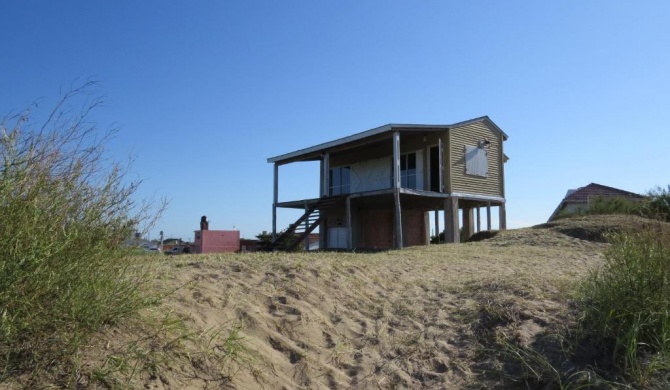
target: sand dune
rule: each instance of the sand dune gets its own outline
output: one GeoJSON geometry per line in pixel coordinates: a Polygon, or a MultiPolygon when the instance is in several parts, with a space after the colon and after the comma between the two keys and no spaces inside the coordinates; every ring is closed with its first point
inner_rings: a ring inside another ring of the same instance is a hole
{"type": "MultiPolygon", "coordinates": [[[[170,344],[166,332],[163,343],[152,346],[153,353],[173,356],[157,363],[154,372],[146,370],[130,382],[151,389],[196,389],[209,388],[276,389],[505,388],[511,385],[501,373],[498,360],[487,348],[487,335],[496,332],[511,334],[519,343],[530,345],[569,319],[566,292],[570,284],[598,261],[604,245],[581,240],[548,230],[523,229],[508,232],[478,243],[433,246],[370,254],[335,253],[247,254],[212,256],[187,256],[164,259],[156,270],[155,288],[170,293],[161,305],[146,315],[158,318],[165,313],[184,320],[190,335],[170,344]]],[[[100,340],[112,351],[127,344],[128,339],[108,332],[100,340]]]]}

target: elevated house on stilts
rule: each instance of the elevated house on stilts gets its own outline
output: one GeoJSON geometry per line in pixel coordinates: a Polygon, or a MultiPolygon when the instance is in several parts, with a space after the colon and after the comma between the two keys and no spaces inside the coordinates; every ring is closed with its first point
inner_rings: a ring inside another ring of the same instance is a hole
{"type": "Polygon", "coordinates": [[[430,212],[434,213],[435,232],[441,232],[440,225],[444,228],[444,242],[457,242],[466,239],[483,228],[481,210],[485,210],[486,230],[492,229],[491,208],[498,208],[498,229],[506,229],[504,164],[507,160],[502,147],[508,137],[492,120],[485,116],[451,125],[390,124],[328,142],[270,158],[268,162],[274,164],[273,240],[277,248],[292,249],[301,244],[312,231],[319,227],[319,247],[325,249],[386,249],[430,244],[430,212]],[[318,161],[320,165],[320,198],[278,202],[279,170],[282,165],[305,161],[318,161]],[[287,228],[277,231],[277,211],[283,208],[303,209],[305,213],[287,228]]]}

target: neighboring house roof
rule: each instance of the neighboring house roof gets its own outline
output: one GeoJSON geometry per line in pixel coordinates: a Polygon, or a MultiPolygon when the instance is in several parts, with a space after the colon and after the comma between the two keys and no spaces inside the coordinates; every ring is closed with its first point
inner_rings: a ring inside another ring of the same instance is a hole
{"type": "Polygon", "coordinates": [[[550,217],[549,221],[553,220],[558,214],[562,210],[569,204],[588,204],[590,199],[601,197],[616,197],[632,199],[642,199],[645,197],[639,194],[623,190],[594,183],[587,184],[587,186],[568,190],[564,199],[559,204],[550,217]]]}
{"type": "Polygon", "coordinates": [[[504,141],[508,138],[507,134],[503,131],[487,116],[483,116],[469,120],[448,125],[407,124],[389,124],[334,140],[285,154],[266,159],[268,163],[283,163],[292,161],[302,158],[308,159],[312,155],[316,154],[313,158],[317,158],[318,154],[328,149],[373,136],[388,132],[392,132],[398,129],[405,131],[410,131],[414,130],[423,131],[442,131],[467,125],[477,122],[484,122],[502,134],[504,141]]]}

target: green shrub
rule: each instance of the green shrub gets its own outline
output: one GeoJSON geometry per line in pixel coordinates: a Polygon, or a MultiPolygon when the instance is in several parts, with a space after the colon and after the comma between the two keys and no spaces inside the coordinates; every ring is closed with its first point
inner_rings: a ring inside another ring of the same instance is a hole
{"type": "Polygon", "coordinates": [[[601,267],[589,275],[582,287],[584,310],[583,327],[602,349],[610,352],[613,359],[627,375],[642,381],[660,367],[668,368],[670,363],[670,244],[667,233],[659,224],[657,228],[634,232],[623,232],[612,236],[611,247],[605,251],[605,260],[601,267]]]}
{"type": "Polygon", "coordinates": [[[601,215],[613,214],[640,215],[643,204],[642,202],[619,197],[611,197],[607,198],[603,197],[596,197],[589,205],[587,212],[588,214],[601,215]]]}
{"type": "Polygon", "coordinates": [[[645,213],[646,202],[642,200],[632,200],[620,197],[594,197],[589,203],[587,207],[572,211],[563,211],[558,214],[555,219],[569,218],[574,217],[588,215],[610,215],[614,214],[633,215],[646,216],[645,213]]]}
{"type": "Polygon", "coordinates": [[[146,222],[146,205],[136,204],[132,198],[140,183],[125,181],[123,166],[107,161],[104,151],[104,144],[110,133],[101,134],[87,118],[91,110],[99,104],[99,99],[85,104],[82,111],[76,114],[67,106],[78,99],[89,97],[94,84],[86,83],[64,95],[42,125],[35,127],[30,110],[16,116],[5,118],[0,124],[0,365],[0,381],[21,373],[64,369],[83,341],[103,325],[115,322],[133,313],[147,302],[140,290],[143,275],[131,269],[131,259],[121,244],[128,239],[136,228],[146,222]]]}
{"type": "Polygon", "coordinates": [[[666,222],[670,222],[670,185],[665,188],[658,186],[648,192],[646,201],[644,202],[644,206],[642,210],[644,216],[650,218],[661,220],[666,222]]]}

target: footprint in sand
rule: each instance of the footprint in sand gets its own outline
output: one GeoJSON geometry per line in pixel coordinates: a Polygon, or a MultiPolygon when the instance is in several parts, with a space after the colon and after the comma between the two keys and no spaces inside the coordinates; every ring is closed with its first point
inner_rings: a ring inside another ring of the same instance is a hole
{"type": "Polygon", "coordinates": [[[296,364],[302,360],[303,356],[300,352],[296,351],[282,343],[281,341],[276,339],[272,337],[268,337],[268,341],[272,347],[274,349],[282,353],[287,357],[291,364],[296,364]]]}

